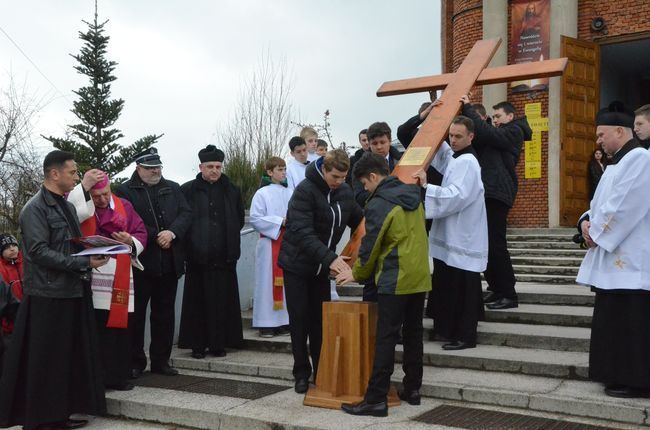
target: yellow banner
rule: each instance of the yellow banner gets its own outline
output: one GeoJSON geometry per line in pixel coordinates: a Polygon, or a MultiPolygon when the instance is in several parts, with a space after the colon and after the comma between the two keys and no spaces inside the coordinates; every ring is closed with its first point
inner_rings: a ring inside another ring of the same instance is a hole
{"type": "Polygon", "coordinates": [[[548,131],[548,118],[532,118],[528,117],[528,122],[531,128],[534,132],[548,131]]]}
{"type": "Polygon", "coordinates": [[[541,178],[542,172],[542,150],[541,133],[538,132],[533,134],[533,140],[524,142],[525,150],[525,179],[534,179],[541,178]]]}
{"type": "Polygon", "coordinates": [[[542,113],[542,106],[541,102],[537,102],[539,103],[531,103],[525,104],[525,114],[528,118],[530,123],[530,118],[540,118],[542,113]]]}

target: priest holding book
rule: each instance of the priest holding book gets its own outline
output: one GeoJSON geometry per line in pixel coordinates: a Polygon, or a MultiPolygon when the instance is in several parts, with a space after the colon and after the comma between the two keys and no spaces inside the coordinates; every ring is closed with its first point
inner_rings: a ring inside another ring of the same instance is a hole
{"type": "Polygon", "coordinates": [[[133,270],[142,270],[142,266],[137,257],[144,249],[147,242],[147,231],[141,218],[135,211],[131,203],[112,194],[108,175],[101,171],[94,169],[86,173],[82,182],[68,195],[68,201],[74,204],[80,219],[82,235],[87,236],[98,235],[113,239],[131,247],[131,254],[119,254],[109,259],[107,264],[92,273],[91,282],[97,327],[99,336],[100,356],[104,372],[104,381],[106,388],[118,390],[131,390],[134,385],[128,381],[131,375],[131,346],[128,328],[129,313],[133,313],[134,307],[133,270]]]}

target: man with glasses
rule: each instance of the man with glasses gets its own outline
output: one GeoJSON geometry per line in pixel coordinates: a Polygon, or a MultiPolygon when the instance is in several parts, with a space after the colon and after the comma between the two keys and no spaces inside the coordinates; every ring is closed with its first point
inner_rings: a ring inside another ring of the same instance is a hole
{"type": "Polygon", "coordinates": [[[145,270],[134,272],[135,308],[132,318],[128,325],[130,331],[132,346],[132,377],[137,378],[147,366],[147,360],[144,350],[144,333],[147,304],[151,301],[150,325],[151,329],[150,359],[152,372],[170,376],[179,373],[168,364],[173,342],[177,283],[184,270],[185,254],[183,244],[183,238],[189,228],[192,218],[191,209],[181,191],[178,183],[162,178],[162,163],[156,149],[151,148],[133,157],[137,167],[131,178],[116,190],[116,195],[129,201],[144,222],[148,235],[146,250],[139,257],[145,270]]]}

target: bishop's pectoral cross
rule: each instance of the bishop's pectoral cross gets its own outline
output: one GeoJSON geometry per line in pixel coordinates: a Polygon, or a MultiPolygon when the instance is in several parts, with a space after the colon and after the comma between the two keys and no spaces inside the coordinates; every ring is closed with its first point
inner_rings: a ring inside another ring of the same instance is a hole
{"type": "MultiPolygon", "coordinates": [[[[565,58],[490,68],[486,68],[500,45],[501,38],[477,41],[455,73],[385,82],[376,93],[378,97],[431,91],[445,89],[440,99],[441,103],[433,108],[425,120],[411,143],[392,173],[405,183],[416,183],[413,174],[421,169],[427,169],[439,147],[446,137],[453,118],[458,114],[461,106],[460,98],[468,94],[473,86],[501,83],[536,78],[561,76],[569,60],[565,58]]],[[[343,251],[342,255],[351,257],[350,263],[356,259],[361,239],[365,233],[363,222],[354,233],[343,251]]]]}

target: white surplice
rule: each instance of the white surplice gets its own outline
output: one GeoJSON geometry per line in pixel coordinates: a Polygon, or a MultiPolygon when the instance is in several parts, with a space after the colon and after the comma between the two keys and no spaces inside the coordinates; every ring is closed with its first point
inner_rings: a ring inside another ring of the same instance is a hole
{"type": "MultiPolygon", "coordinates": [[[[113,284],[117,266],[117,260],[114,258],[109,258],[108,262],[103,266],[97,268],[92,271],[91,280],[91,284],[93,303],[94,309],[110,310],[112,296],[113,284]]],[[[78,184],[67,196],[67,201],[74,205],[79,219],[80,224],[95,215],[95,207],[92,199],[86,200],[82,185],[78,184]]],[[[130,280],[129,290],[128,311],[130,313],[134,312],[134,298],[133,267],[143,270],[142,265],[137,257],[145,250],[143,244],[136,238],[132,236],[133,244],[136,250],[136,255],[131,257],[130,280]]],[[[109,205],[113,210],[115,206],[112,195],[109,205]]]]}
{"type": "Polygon", "coordinates": [[[289,189],[294,190],[301,181],[305,179],[305,174],[306,168],[309,163],[305,164],[298,161],[292,158],[287,161],[287,182],[289,189]]]}
{"type": "Polygon", "coordinates": [[[616,164],[608,165],[600,180],[588,212],[583,215],[582,219],[588,214],[590,221],[589,234],[597,246],[588,250],[578,272],[577,282],[602,289],[611,289],[650,290],[650,195],[650,152],[640,147],[631,150],[616,164]]]}
{"type": "Polygon", "coordinates": [[[443,174],[443,180],[440,186],[428,184],[426,188],[425,207],[426,218],[433,220],[429,235],[429,255],[444,262],[449,266],[473,272],[483,272],[487,266],[488,248],[488,239],[487,220],[480,166],[475,156],[469,152],[453,158],[454,154],[448,143],[443,142],[431,164],[437,170],[443,174]]]}
{"type": "Polygon", "coordinates": [[[253,306],[253,327],[267,328],[276,327],[289,324],[289,319],[286,307],[286,298],[283,291],[284,302],[282,310],[274,310],[273,289],[272,241],[278,238],[293,190],[278,184],[270,184],[259,189],[255,194],[252,200],[250,212],[250,222],[254,229],[261,234],[256,247],[255,288],[253,306]]]}

